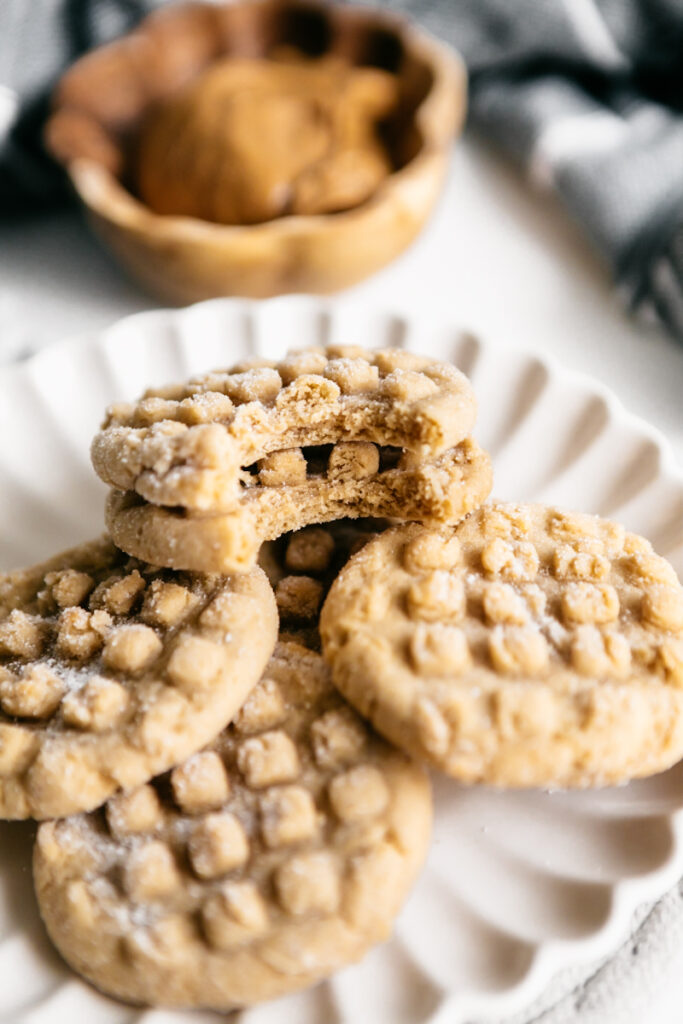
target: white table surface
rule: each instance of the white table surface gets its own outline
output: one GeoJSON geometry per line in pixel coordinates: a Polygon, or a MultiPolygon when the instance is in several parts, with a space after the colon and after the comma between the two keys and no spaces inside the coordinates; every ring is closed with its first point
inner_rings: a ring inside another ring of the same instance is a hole
{"type": "MultiPolygon", "coordinates": [[[[606,269],[552,198],[538,193],[480,144],[468,141],[456,150],[447,188],[434,217],[416,244],[392,266],[346,294],[388,310],[415,312],[429,308],[501,344],[547,351],[568,366],[592,374],[613,389],[626,406],[658,427],[670,442],[683,469],[683,348],[659,333],[631,323],[620,309],[606,269]]],[[[158,305],[127,279],[94,240],[77,214],[70,212],[18,225],[0,225],[0,361],[10,348],[44,344],[105,327],[124,315],[158,305]]],[[[683,995],[683,949],[668,986],[652,995],[649,1024],[680,1024],[683,995]]]]}

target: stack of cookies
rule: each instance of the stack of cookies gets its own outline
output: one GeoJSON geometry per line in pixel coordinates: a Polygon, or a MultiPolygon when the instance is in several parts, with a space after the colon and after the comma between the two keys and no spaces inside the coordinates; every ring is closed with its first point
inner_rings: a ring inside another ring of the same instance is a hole
{"type": "Polygon", "coordinates": [[[111,407],[91,450],[96,471],[111,487],[106,510],[108,536],[0,580],[0,816],[39,819],[33,869],[39,903],[49,934],[68,962],[103,991],[140,1004],[225,1009],[256,1003],[313,984],[384,940],[428,852],[432,810],[427,766],[468,784],[553,787],[606,785],[663,770],[683,756],[683,591],[671,566],[644,540],[610,521],[545,507],[486,502],[492,485],[491,461],[471,437],[477,408],[468,380],[452,366],[405,351],[334,347],[294,352],[279,362],[257,360],[146,393],[136,404],[111,407]]]}

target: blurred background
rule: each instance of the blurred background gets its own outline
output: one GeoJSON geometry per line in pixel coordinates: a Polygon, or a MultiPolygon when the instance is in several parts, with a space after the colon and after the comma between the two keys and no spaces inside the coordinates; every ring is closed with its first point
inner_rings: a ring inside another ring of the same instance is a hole
{"type": "MultiPolygon", "coordinates": [[[[683,134],[680,112],[683,65],[683,5],[677,0],[386,0],[370,10],[407,18],[463,57],[469,72],[468,120],[463,138],[446,144],[448,169],[413,244],[386,266],[341,294],[385,307],[429,308],[504,343],[541,348],[609,383],[629,406],[662,428],[683,455],[683,428],[679,411],[683,362],[676,339],[681,335],[681,237],[683,134]]],[[[163,15],[176,5],[150,0],[0,0],[0,358],[7,359],[63,337],[105,327],[121,315],[156,306],[160,299],[138,284],[88,227],[65,165],[45,148],[45,127],[63,71],[92,48],[133,31],[151,11],[163,15]]],[[[130,78],[106,67],[99,96],[130,99],[130,78]]]]}
{"type": "MultiPolygon", "coordinates": [[[[683,66],[683,5],[677,0],[433,0],[385,0],[368,14],[405,17],[463,56],[469,75],[468,119],[464,137],[455,144],[442,140],[449,166],[433,197],[437,208],[421,211],[412,246],[399,239],[394,260],[342,295],[386,306],[429,307],[505,343],[523,344],[559,354],[565,363],[591,371],[613,386],[627,403],[663,429],[676,445],[683,445],[678,399],[683,373],[679,348],[683,319],[681,289],[683,128],[680,113],[683,66]]],[[[6,359],[68,335],[104,327],[122,314],[156,306],[159,301],[86,225],[69,170],[69,125],[62,151],[45,145],[47,120],[59,101],[61,76],[83,53],[134,31],[148,14],[163,15],[176,6],[157,0],[1,0],[0,19],[0,356],[6,359]]],[[[94,97],[131,99],[130,74],[106,64],[94,97]]],[[[461,111],[445,115],[455,140],[461,111]]],[[[321,45],[313,20],[313,50],[321,45]]],[[[356,62],[379,58],[356,53],[356,62]]]]}
{"type": "MultiPolygon", "coordinates": [[[[676,0],[515,0],[385,0],[382,13],[404,15],[462,54],[469,72],[469,115],[465,141],[456,150],[437,209],[412,249],[357,292],[388,299],[411,292],[484,330],[514,332],[528,343],[541,343],[536,323],[571,348],[621,346],[621,358],[639,360],[645,373],[654,351],[673,373],[680,369],[678,356],[660,338],[683,332],[683,300],[681,296],[683,127],[680,116],[683,39],[683,6],[676,0]],[[637,328],[627,323],[616,304],[637,320],[637,328]]],[[[2,0],[0,7],[0,320],[4,325],[6,351],[104,324],[120,313],[150,305],[84,230],[68,172],[71,140],[56,149],[45,146],[45,126],[62,72],[89,49],[132,31],[150,11],[170,8],[159,0],[2,0]],[[43,297],[40,308],[26,309],[37,286],[43,297]]],[[[132,92],[125,68],[112,65],[95,78],[95,90],[108,97],[132,92]]],[[[183,46],[182,32],[163,37],[166,50],[183,46]]],[[[354,54],[353,61],[386,61],[387,55],[354,54]]],[[[312,19],[313,50],[319,45],[312,19]]]]}

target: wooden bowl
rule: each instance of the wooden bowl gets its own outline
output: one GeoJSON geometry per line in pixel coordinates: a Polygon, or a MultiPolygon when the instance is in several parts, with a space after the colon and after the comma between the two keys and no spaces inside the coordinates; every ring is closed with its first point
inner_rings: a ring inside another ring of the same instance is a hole
{"type": "Polygon", "coordinates": [[[48,149],[65,168],[97,231],[132,275],[165,300],[181,304],[217,296],[266,297],[289,292],[327,293],[352,285],[392,260],[414,239],[427,219],[442,186],[453,138],[462,125],[466,103],[466,76],[462,62],[453,52],[406,21],[379,10],[329,4],[321,0],[238,0],[229,4],[193,3],[167,6],[146,18],[134,31],[78,60],[63,76],[54,93],[54,109],[45,130],[48,149]],[[339,54],[354,64],[381,67],[398,75],[400,102],[388,133],[394,170],[369,199],[347,212],[312,216],[286,216],[257,225],[227,226],[193,218],[155,214],[135,196],[130,181],[130,156],[141,121],[150,106],[192,81],[213,61],[227,57],[264,57],[280,45],[294,46],[311,55],[339,54]]]}

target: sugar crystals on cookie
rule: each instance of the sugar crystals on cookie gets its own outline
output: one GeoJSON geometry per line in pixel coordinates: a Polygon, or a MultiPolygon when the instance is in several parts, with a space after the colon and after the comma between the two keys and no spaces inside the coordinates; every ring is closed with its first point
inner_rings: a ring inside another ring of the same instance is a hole
{"type": "Polygon", "coordinates": [[[610,521],[538,505],[486,504],[456,528],[433,530],[414,524],[392,529],[369,543],[341,572],[330,592],[320,621],[325,653],[332,667],[334,681],[348,700],[393,742],[458,779],[508,786],[583,786],[612,784],[663,770],[683,756],[683,590],[671,566],[644,540],[610,521]]]}
{"type": "Polygon", "coordinates": [[[202,747],[233,717],[257,682],[274,646],[277,630],[275,597],[262,570],[232,577],[175,574],[129,558],[105,538],[60,555],[47,563],[0,577],[0,817],[14,818],[58,816],[96,807],[119,787],[136,786],[202,747]]]}
{"type": "MultiPolygon", "coordinates": [[[[51,937],[67,961],[102,990],[125,999],[158,1005],[228,1008],[256,1003],[310,985],[363,955],[374,944],[385,939],[426,855],[431,827],[431,796],[427,775],[416,763],[378,737],[333,687],[328,669],[316,649],[318,609],[305,601],[294,609],[280,607],[285,629],[262,678],[230,725],[208,746],[161,778],[110,798],[103,813],[80,815],[40,827],[33,866],[40,909],[51,937]],[[287,629],[292,624],[301,630],[297,641],[287,629]]],[[[268,564],[276,587],[296,580],[326,586],[334,565],[354,545],[354,529],[343,525],[336,534],[321,530],[292,535],[269,552],[268,564]]],[[[366,530],[359,530],[358,542],[367,540],[366,530]]]]}
{"type": "MultiPolygon", "coordinates": [[[[228,512],[238,504],[250,476],[257,475],[264,484],[303,482],[306,448],[343,442],[368,442],[365,448],[352,449],[354,461],[362,460],[366,476],[376,470],[377,446],[399,447],[426,459],[437,456],[463,441],[470,434],[477,413],[474,394],[466,376],[450,364],[396,349],[369,351],[356,346],[331,346],[294,351],[278,362],[255,358],[225,370],[216,370],[182,383],[149,390],[137,403],[113,405],[92,445],[93,467],[104,482],[121,491],[133,491],[148,502],[200,512],[228,512]]],[[[336,457],[343,462],[343,448],[336,457]]]]}
{"type": "Polygon", "coordinates": [[[399,350],[366,351],[357,347],[332,346],[291,353],[278,363],[259,360],[146,394],[136,405],[113,407],[92,446],[93,463],[101,478],[112,486],[106,513],[107,525],[116,543],[131,554],[173,568],[221,572],[242,571],[254,563],[260,544],[292,530],[345,517],[390,516],[425,522],[456,522],[486,499],[492,484],[490,459],[468,435],[477,412],[470,383],[454,366],[399,350]]]}

